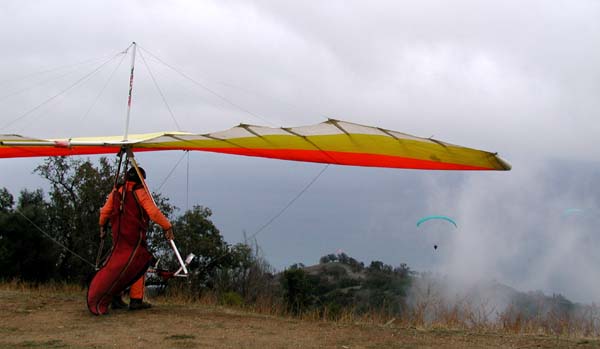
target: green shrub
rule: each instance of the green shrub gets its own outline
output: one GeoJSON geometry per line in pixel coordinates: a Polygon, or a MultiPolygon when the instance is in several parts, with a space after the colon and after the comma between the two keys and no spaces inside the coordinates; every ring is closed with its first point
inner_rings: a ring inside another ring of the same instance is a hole
{"type": "Polygon", "coordinates": [[[230,292],[223,293],[220,298],[220,302],[222,305],[233,306],[240,306],[244,303],[243,302],[242,296],[237,293],[233,291],[228,291],[230,292]]]}

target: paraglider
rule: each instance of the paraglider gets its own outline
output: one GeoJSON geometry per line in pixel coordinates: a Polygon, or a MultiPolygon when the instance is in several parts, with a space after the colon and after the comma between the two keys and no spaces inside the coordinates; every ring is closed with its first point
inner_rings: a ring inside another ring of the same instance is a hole
{"type": "Polygon", "coordinates": [[[563,216],[578,215],[582,215],[584,214],[584,210],[583,209],[575,208],[568,208],[563,211],[563,216]]]}
{"type": "Polygon", "coordinates": [[[438,220],[445,220],[451,223],[456,227],[457,227],[457,225],[455,221],[451,218],[446,216],[434,215],[430,216],[424,217],[419,220],[416,225],[418,227],[423,223],[428,221],[437,219],[438,220]]]}
{"type": "MultiPolygon", "coordinates": [[[[451,218],[447,216],[439,215],[430,215],[432,216],[427,216],[422,218],[417,222],[416,226],[419,227],[424,223],[433,220],[439,220],[446,221],[452,224],[456,228],[458,227],[455,221],[451,218]]],[[[437,243],[433,245],[434,249],[435,250],[439,249],[438,248],[438,244],[437,243]]]]}

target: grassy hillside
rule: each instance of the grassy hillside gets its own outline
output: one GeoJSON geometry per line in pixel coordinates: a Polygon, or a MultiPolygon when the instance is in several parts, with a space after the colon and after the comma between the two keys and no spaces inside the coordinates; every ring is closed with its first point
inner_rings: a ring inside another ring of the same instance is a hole
{"type": "Polygon", "coordinates": [[[319,264],[310,266],[296,265],[275,276],[282,283],[284,304],[289,312],[300,316],[311,315],[329,320],[378,318],[381,324],[391,320],[404,326],[441,327],[457,329],[500,330],[510,333],[540,333],[563,336],[600,336],[600,310],[599,306],[573,303],[560,294],[546,295],[540,291],[530,292],[521,292],[495,281],[467,283],[457,283],[445,277],[428,273],[415,273],[403,264],[396,268],[375,260],[368,266],[345,255],[329,255],[322,258],[319,264]]]}

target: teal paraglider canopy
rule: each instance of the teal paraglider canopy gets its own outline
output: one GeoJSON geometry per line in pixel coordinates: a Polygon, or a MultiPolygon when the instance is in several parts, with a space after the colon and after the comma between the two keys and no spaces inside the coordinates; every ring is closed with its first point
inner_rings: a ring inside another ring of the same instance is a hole
{"type": "Polygon", "coordinates": [[[427,216],[420,219],[417,223],[417,227],[418,227],[423,223],[432,220],[443,220],[447,221],[451,223],[456,227],[457,227],[457,225],[455,221],[451,218],[446,216],[438,215],[434,215],[430,216],[427,216]]]}
{"type": "Polygon", "coordinates": [[[569,208],[563,211],[563,216],[576,215],[582,215],[584,214],[584,210],[583,209],[575,208],[569,208]]]}

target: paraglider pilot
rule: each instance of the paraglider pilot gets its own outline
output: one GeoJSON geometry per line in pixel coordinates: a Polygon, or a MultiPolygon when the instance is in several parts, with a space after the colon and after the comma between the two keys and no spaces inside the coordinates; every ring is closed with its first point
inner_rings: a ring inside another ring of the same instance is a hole
{"type": "MultiPolygon", "coordinates": [[[[131,241],[131,249],[134,251],[140,248],[147,250],[146,235],[150,219],[161,226],[165,233],[165,238],[171,241],[174,237],[172,226],[170,222],[156,205],[144,187],[136,169],[132,167],[127,172],[125,184],[113,190],[100,212],[100,238],[103,239],[106,235],[106,227],[109,220],[112,226],[113,250],[119,239],[121,244],[131,241]]],[[[145,268],[131,285],[129,293],[130,297],[129,310],[148,309],[152,305],[143,301],[144,291],[145,268]]],[[[111,305],[113,309],[123,308],[128,305],[122,301],[120,293],[113,296],[111,305]]],[[[138,167],[142,176],[146,179],[146,174],[143,168],[138,167]]]]}

